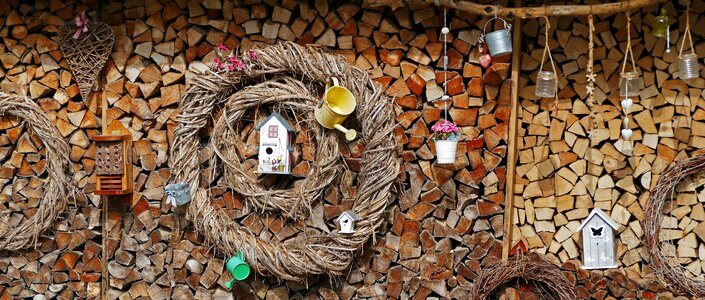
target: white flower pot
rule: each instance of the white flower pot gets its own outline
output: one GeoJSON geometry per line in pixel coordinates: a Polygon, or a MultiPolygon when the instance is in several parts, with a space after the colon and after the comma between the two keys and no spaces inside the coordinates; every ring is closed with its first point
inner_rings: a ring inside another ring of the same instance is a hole
{"type": "Polygon", "coordinates": [[[437,158],[437,163],[448,164],[452,164],[455,162],[458,140],[436,140],[435,143],[437,158]]]}

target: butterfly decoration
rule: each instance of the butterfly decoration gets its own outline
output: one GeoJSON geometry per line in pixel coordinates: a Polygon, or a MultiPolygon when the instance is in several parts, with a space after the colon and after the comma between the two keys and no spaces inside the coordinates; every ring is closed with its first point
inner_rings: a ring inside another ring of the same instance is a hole
{"type": "Polygon", "coordinates": [[[605,227],[601,227],[603,226],[597,228],[590,226],[591,232],[593,237],[601,237],[603,236],[604,228],[605,227]]]}

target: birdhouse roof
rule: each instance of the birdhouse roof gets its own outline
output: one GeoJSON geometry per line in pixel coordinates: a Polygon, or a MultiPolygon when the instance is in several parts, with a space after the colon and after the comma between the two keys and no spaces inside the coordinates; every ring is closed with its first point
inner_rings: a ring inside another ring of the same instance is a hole
{"type": "Polygon", "coordinates": [[[588,216],[583,222],[578,229],[578,230],[582,230],[585,225],[590,222],[590,220],[596,216],[600,218],[607,224],[615,230],[617,230],[619,225],[616,223],[600,209],[598,208],[594,208],[588,216]]]}
{"type": "Polygon", "coordinates": [[[259,131],[262,126],[269,122],[272,118],[276,118],[288,131],[294,131],[294,129],[281,115],[276,112],[273,112],[265,119],[259,124],[257,125],[255,129],[259,131]]]}
{"type": "Polygon", "coordinates": [[[349,210],[340,214],[336,221],[339,221],[346,216],[355,221],[359,220],[359,216],[353,212],[349,210]]]}

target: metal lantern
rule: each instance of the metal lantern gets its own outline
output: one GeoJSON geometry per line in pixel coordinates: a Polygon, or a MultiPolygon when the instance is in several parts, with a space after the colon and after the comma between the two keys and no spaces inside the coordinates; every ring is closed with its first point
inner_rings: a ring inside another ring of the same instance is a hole
{"type": "Polygon", "coordinates": [[[483,32],[484,40],[487,46],[492,57],[497,57],[509,54],[512,52],[511,25],[507,23],[504,19],[497,17],[493,17],[484,25],[483,32]],[[504,24],[504,29],[497,30],[490,33],[486,33],[487,25],[496,19],[501,20],[504,24]]]}
{"type": "Polygon", "coordinates": [[[652,29],[652,35],[660,38],[664,37],[668,34],[669,20],[668,16],[667,15],[667,10],[663,7],[660,12],[660,15],[658,16],[654,19],[654,23],[652,29]]]}
{"type": "Polygon", "coordinates": [[[640,91],[639,86],[639,76],[637,72],[631,71],[633,72],[625,72],[621,74],[620,89],[620,97],[629,97],[638,96],[640,91]]]}
{"type": "Polygon", "coordinates": [[[683,54],[680,60],[679,65],[679,74],[681,79],[690,79],[699,77],[700,66],[697,59],[697,55],[693,53],[689,53],[687,54],[683,54]]]}
{"type": "Polygon", "coordinates": [[[548,98],[556,96],[557,86],[557,79],[556,74],[552,71],[541,71],[537,73],[537,78],[535,91],[535,95],[539,97],[543,97],[548,98]]]}

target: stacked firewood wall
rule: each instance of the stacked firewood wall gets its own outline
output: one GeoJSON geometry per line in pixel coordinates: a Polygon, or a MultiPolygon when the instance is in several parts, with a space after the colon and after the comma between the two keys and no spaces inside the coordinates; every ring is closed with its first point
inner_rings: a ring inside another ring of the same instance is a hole
{"type": "MultiPolygon", "coordinates": [[[[363,250],[346,278],[315,278],[303,283],[284,283],[259,276],[235,286],[234,297],[250,295],[263,299],[285,299],[291,296],[318,296],[326,299],[387,296],[396,299],[438,297],[465,298],[482,265],[500,260],[502,245],[508,121],[510,117],[510,66],[506,59],[485,70],[479,64],[476,43],[487,17],[450,13],[448,92],[454,99],[448,106],[448,117],[462,127],[467,139],[460,145],[456,165],[436,165],[429,127],[444,116],[444,104],[430,102],[443,96],[442,48],[440,33],[443,22],[442,10],[426,4],[402,8],[366,8],[353,2],[303,1],[115,1],[103,3],[100,15],[96,2],[73,4],[56,0],[31,2],[5,1],[0,5],[2,85],[15,92],[10,83],[18,83],[41,105],[70,144],[73,176],[88,199],[81,195],[36,250],[0,254],[0,294],[7,298],[28,297],[38,294],[67,298],[100,296],[101,199],[92,195],[96,183],[93,172],[95,147],[89,138],[100,132],[100,108],[96,96],[84,103],[56,41],[56,28],[85,9],[111,26],[117,41],[103,73],[103,94],[108,103],[106,121],[121,120],[132,133],[135,188],[131,198],[109,200],[106,243],[109,300],[148,297],[154,299],[201,299],[232,294],[223,287],[229,277],[224,270],[225,258],[193,231],[182,210],[166,205],[163,189],[169,179],[168,152],[179,101],[188,81],[209,66],[214,57],[213,50],[220,42],[231,48],[247,49],[286,40],[322,46],[345,57],[351,64],[366,70],[385,87],[396,105],[397,139],[401,146],[406,196],[388,204],[386,223],[376,238],[363,250]]],[[[14,120],[2,121],[3,179],[7,196],[0,203],[14,214],[30,214],[37,197],[22,192],[25,187],[36,188],[30,176],[41,173],[41,148],[14,120]]],[[[217,205],[262,237],[285,239],[291,236],[288,224],[275,216],[247,216],[242,199],[220,190],[213,192],[217,205]]],[[[342,152],[353,173],[362,147],[354,144],[342,152]]],[[[325,207],[325,221],[334,219],[341,208],[325,207]]],[[[353,179],[343,179],[339,190],[354,194],[345,184],[353,179]]]]}
{"type": "MultiPolygon", "coordinates": [[[[515,207],[513,237],[514,242],[521,240],[533,251],[545,253],[557,263],[577,264],[582,258],[582,240],[577,228],[594,207],[603,209],[620,227],[616,235],[616,258],[623,281],[608,293],[618,298],[627,297],[626,290],[639,291],[638,298],[651,299],[660,288],[650,267],[642,229],[645,206],[651,189],[663,171],[675,161],[691,156],[705,146],[705,101],[703,92],[705,81],[702,77],[685,81],[678,78],[678,54],[685,27],[685,7],[673,1],[666,6],[672,23],[670,53],[666,52],[666,39],[653,37],[650,33],[654,18],[658,13],[658,7],[654,6],[632,12],[632,44],[642,88],[628,115],[630,127],[635,134],[626,143],[620,135],[623,117],[618,88],[622,61],[627,41],[626,18],[624,14],[595,17],[594,69],[596,74],[594,114],[592,119],[586,91],[586,72],[589,30],[587,17],[570,17],[552,18],[552,29],[549,45],[556,61],[559,77],[559,100],[555,108],[553,99],[538,99],[534,94],[534,85],[544,45],[543,21],[533,20],[526,21],[523,31],[526,41],[521,67],[518,154],[514,203],[515,207]]],[[[694,179],[678,188],[678,196],[665,205],[662,238],[665,254],[676,256],[688,274],[701,278],[705,276],[705,217],[702,177],[694,179]]],[[[695,0],[690,16],[696,53],[705,53],[704,2],[695,0]]],[[[605,274],[613,278],[614,272],[592,271],[592,275],[583,277],[578,284],[595,293],[599,291],[591,289],[605,274]]]]}

